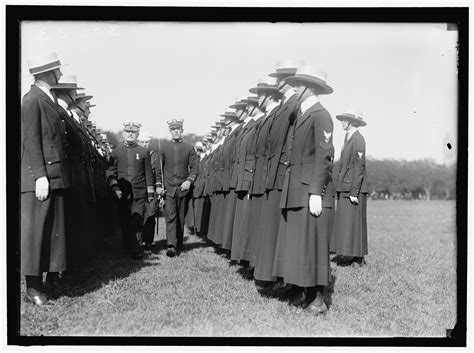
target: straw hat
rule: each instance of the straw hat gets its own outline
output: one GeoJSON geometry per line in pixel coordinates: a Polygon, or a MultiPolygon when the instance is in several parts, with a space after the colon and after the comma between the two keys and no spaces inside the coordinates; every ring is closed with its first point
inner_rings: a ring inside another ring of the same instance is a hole
{"type": "Polygon", "coordinates": [[[258,81],[257,86],[249,89],[249,93],[257,94],[262,91],[265,92],[279,92],[278,86],[277,85],[276,78],[267,76],[267,77],[263,78],[258,81]]]}
{"type": "Polygon", "coordinates": [[[308,65],[302,66],[297,69],[295,76],[288,77],[286,80],[287,83],[291,85],[297,82],[299,82],[306,86],[309,86],[317,89],[317,94],[329,94],[333,92],[333,89],[326,83],[327,79],[327,74],[323,71],[314,68],[308,65]]]}
{"type": "Polygon", "coordinates": [[[87,95],[84,93],[77,93],[76,96],[75,100],[76,104],[77,102],[86,100],[86,101],[94,97],[91,95],[87,95]]]}
{"type": "Polygon", "coordinates": [[[249,106],[249,105],[254,106],[258,106],[258,97],[256,96],[250,96],[245,99],[245,103],[249,106]]]}
{"type": "Polygon", "coordinates": [[[229,106],[229,108],[235,108],[233,109],[241,108],[245,108],[247,104],[245,100],[248,98],[245,96],[241,96],[243,97],[236,97],[235,99],[235,103],[229,106]]]}
{"type": "Polygon", "coordinates": [[[364,118],[363,113],[354,109],[349,108],[344,111],[341,115],[337,115],[336,118],[341,121],[344,120],[348,120],[354,126],[366,126],[367,124],[364,120],[364,118]]]}
{"type": "Polygon", "coordinates": [[[84,89],[82,88],[77,86],[77,79],[76,75],[63,75],[59,80],[57,84],[51,86],[51,89],[71,89],[75,90],[80,89],[84,89]]]}
{"type": "Polygon", "coordinates": [[[276,72],[269,74],[269,76],[274,77],[281,77],[292,76],[296,74],[297,68],[305,65],[305,61],[301,60],[285,59],[286,60],[281,60],[277,61],[276,68],[276,72]]]}
{"type": "Polygon", "coordinates": [[[66,65],[61,63],[58,56],[56,53],[51,53],[44,56],[34,57],[27,60],[27,64],[30,75],[35,75],[56,69],[66,65]]]}

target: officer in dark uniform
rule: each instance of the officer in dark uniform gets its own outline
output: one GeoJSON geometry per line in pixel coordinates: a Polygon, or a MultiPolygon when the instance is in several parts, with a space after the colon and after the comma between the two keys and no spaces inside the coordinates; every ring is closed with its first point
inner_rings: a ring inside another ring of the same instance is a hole
{"type": "Polygon", "coordinates": [[[166,254],[170,257],[177,255],[177,251],[181,249],[183,244],[184,220],[189,193],[190,188],[196,179],[199,169],[199,158],[194,148],[191,144],[183,142],[182,138],[183,128],[183,119],[174,119],[167,121],[172,139],[163,143],[161,147],[160,155],[161,165],[154,167],[157,172],[157,194],[165,198],[165,204],[164,208],[166,223],[166,231],[168,247],[166,254]],[[164,181],[164,186],[162,183],[162,177],[164,181]]]}
{"type": "Polygon", "coordinates": [[[123,244],[130,250],[134,259],[140,259],[144,256],[137,238],[137,233],[143,223],[143,219],[145,212],[145,203],[154,201],[154,190],[152,170],[149,154],[147,150],[137,144],[137,140],[141,124],[134,121],[127,121],[123,123],[124,129],[123,134],[124,144],[118,147],[111,153],[108,171],[108,182],[111,189],[115,194],[119,202],[119,217],[121,224],[123,244]]]}
{"type": "Polygon", "coordinates": [[[26,290],[25,299],[29,302],[39,305],[47,304],[47,298],[43,292],[42,276],[43,272],[57,273],[66,269],[66,245],[64,203],[64,191],[70,187],[70,169],[69,158],[65,153],[66,136],[64,119],[60,117],[60,111],[53,95],[50,91],[51,86],[57,84],[62,74],[60,69],[61,63],[57,55],[54,53],[47,56],[28,60],[29,73],[34,76],[35,81],[28,93],[23,97],[21,113],[21,238],[21,274],[26,276],[26,290]]]}

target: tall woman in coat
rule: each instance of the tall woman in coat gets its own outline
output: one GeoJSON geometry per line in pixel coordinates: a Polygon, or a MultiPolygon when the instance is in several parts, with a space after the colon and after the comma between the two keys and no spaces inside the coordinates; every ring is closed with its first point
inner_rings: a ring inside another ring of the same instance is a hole
{"type": "Polygon", "coordinates": [[[337,179],[337,207],[335,223],[331,240],[331,245],[330,250],[338,255],[340,265],[348,265],[355,262],[361,265],[365,262],[363,258],[368,253],[367,242],[367,222],[366,217],[368,188],[365,167],[366,147],[364,138],[358,130],[358,127],[365,126],[366,124],[361,113],[353,110],[348,110],[342,114],[335,117],[341,121],[343,128],[346,132],[345,142],[341,152],[339,171],[337,179]]]}
{"type": "Polygon", "coordinates": [[[325,313],[327,308],[324,302],[323,290],[329,283],[330,272],[329,259],[329,243],[334,217],[334,188],[331,176],[334,151],[332,140],[333,122],[329,113],[319,102],[319,95],[332,93],[332,88],[326,84],[326,74],[315,70],[309,66],[298,67],[295,75],[286,79],[287,83],[294,86],[300,105],[295,115],[291,119],[287,135],[286,170],[280,203],[281,214],[272,273],[276,277],[282,277],[285,283],[292,285],[296,288],[295,295],[290,296],[291,304],[302,307],[316,314],[325,313]]]}

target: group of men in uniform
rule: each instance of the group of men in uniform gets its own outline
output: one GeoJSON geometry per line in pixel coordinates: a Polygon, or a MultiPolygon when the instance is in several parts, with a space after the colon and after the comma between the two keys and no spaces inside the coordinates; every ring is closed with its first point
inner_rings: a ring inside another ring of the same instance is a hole
{"type": "Polygon", "coordinates": [[[61,69],[62,65],[57,55],[53,53],[46,56],[31,59],[27,61],[30,75],[34,77],[34,83],[22,100],[21,121],[21,274],[25,275],[27,288],[25,297],[27,301],[40,305],[47,303],[47,298],[44,292],[43,273],[47,272],[46,285],[53,287],[57,285],[59,276],[68,277],[75,274],[91,257],[106,233],[110,231],[110,198],[105,176],[111,147],[106,139],[106,135],[101,133],[90,119],[91,96],[77,91],[84,89],[77,85],[76,75],[62,75],[61,69]]]}

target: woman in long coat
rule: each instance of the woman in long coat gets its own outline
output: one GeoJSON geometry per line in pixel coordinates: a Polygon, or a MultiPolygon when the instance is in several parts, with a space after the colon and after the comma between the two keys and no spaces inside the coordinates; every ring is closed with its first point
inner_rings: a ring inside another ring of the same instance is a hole
{"type": "Polygon", "coordinates": [[[319,102],[318,96],[332,93],[332,88],[326,84],[326,74],[315,70],[309,66],[304,66],[297,69],[295,76],[287,78],[286,82],[294,87],[300,103],[295,120],[291,121],[287,136],[286,171],[280,203],[282,211],[278,233],[272,275],[276,277],[282,277],[285,283],[293,285],[296,291],[290,298],[290,303],[318,314],[327,312],[327,308],[324,302],[323,290],[329,283],[330,272],[329,257],[329,241],[334,218],[334,187],[331,179],[334,150],[332,140],[333,122],[329,113],[319,102]]]}
{"type": "Polygon", "coordinates": [[[358,127],[365,126],[366,124],[361,113],[354,110],[347,110],[342,114],[335,117],[341,121],[343,128],[346,132],[345,142],[341,152],[339,171],[337,179],[337,207],[335,223],[331,240],[331,245],[330,250],[338,255],[336,262],[341,265],[348,265],[355,262],[360,265],[364,265],[364,256],[368,254],[367,227],[366,213],[367,209],[367,197],[368,193],[365,167],[366,147],[364,138],[358,130],[358,127]]]}

